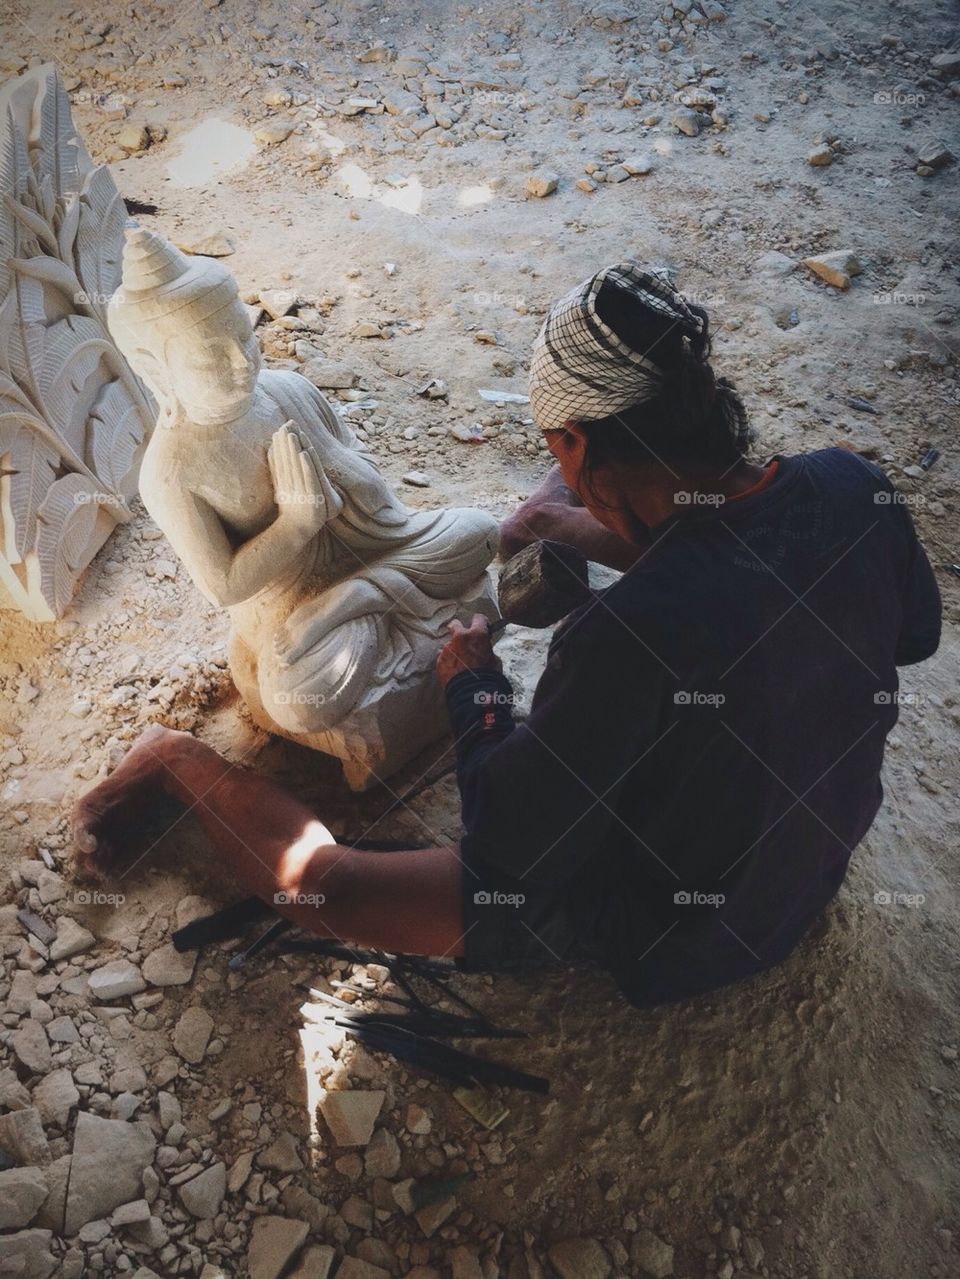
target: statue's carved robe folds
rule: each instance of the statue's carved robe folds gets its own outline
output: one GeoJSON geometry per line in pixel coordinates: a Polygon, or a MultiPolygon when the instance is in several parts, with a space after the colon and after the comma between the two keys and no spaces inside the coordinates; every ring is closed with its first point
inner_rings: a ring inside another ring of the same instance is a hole
{"type": "Polygon", "coordinates": [[[229,610],[232,622],[231,670],[237,686],[259,725],[341,758],[349,784],[359,789],[385,777],[446,730],[445,710],[434,661],[451,619],[496,612],[486,569],[497,549],[495,520],[476,510],[411,511],[399,501],[349,427],[316,388],[296,372],[261,371],[258,350],[231,277],[219,263],[187,259],[159,237],[138,228],[129,232],[122,287],[110,306],[111,332],[161,404],[160,421],[145,455],[140,480],[142,499],[208,600],[229,610]]]}

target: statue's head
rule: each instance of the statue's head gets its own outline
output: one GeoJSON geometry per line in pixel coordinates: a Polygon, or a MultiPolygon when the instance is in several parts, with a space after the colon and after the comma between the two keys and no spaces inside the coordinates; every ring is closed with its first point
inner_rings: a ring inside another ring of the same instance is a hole
{"type": "Polygon", "coordinates": [[[111,334],[133,369],[143,378],[159,402],[161,423],[172,424],[178,406],[190,421],[200,425],[222,425],[238,418],[249,408],[260,369],[260,351],[231,273],[211,258],[187,257],[162,237],[133,224],[126,232],[121,285],[109,303],[108,322],[111,334]]]}

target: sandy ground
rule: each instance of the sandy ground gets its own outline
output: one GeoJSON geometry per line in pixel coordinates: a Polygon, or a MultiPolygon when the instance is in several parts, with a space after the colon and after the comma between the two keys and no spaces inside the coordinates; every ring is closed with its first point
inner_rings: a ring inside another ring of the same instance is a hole
{"type": "MultiPolygon", "coordinates": [[[[910,499],[944,596],[945,638],[936,658],[902,675],[907,704],[888,748],[884,805],[823,925],[779,971],[688,1005],[640,1014],[626,1008],[605,976],[564,970],[532,980],[471,978],[459,986],[506,1024],[523,1024],[532,1040],[495,1054],[552,1078],[550,1100],[510,1094],[510,1115],[492,1139],[437,1085],[385,1059],[355,1059],[358,1078],[386,1087],[385,1123],[399,1134],[411,1101],[430,1109],[433,1133],[403,1139],[403,1177],[469,1168],[454,1216],[429,1240],[403,1216],[356,1228],[335,1214],[356,1187],[321,1142],[312,1167],[293,1177],[335,1213],[315,1234],[353,1255],[367,1234],[384,1240],[394,1273],[448,1274],[456,1244],[511,1279],[568,1273],[547,1252],[568,1236],[600,1240],[615,1276],[652,1274],[644,1230],[674,1248],[672,1273],[873,1279],[960,1272],[958,1217],[956,669],[958,558],[956,162],[923,176],[916,159],[931,139],[956,151],[957,96],[930,63],[956,39],[954,4],[730,3],[725,21],[689,23],[651,3],[344,5],[89,4],[79,14],[45,0],[7,14],[0,62],[57,60],[70,87],[75,118],[95,159],[109,160],[123,195],[160,206],[144,223],[185,244],[217,231],[236,243],[227,263],[250,300],[273,288],[295,295],[298,319],[259,327],[268,361],[292,367],[316,352],[349,366],[371,407],[351,409],[384,470],[412,505],[474,504],[502,515],[535,485],[546,464],[525,406],[483,403],[478,388],[525,391],[525,357],[549,301],[599,265],[626,255],[668,265],[716,317],[716,364],[744,393],[764,455],[844,443],[880,461],[910,499]],[[835,249],[853,250],[864,269],[845,293],[781,262],[835,249]],[[419,139],[402,116],[348,106],[350,97],[379,101],[412,85],[438,123],[419,139]],[[675,93],[712,93],[720,119],[688,137],[671,125],[675,93]],[[579,190],[577,180],[645,154],[653,171],[579,190]],[[128,123],[150,125],[157,140],[129,157],[117,141],[128,123]],[[560,177],[555,194],[528,199],[524,179],[541,168],[560,177]],[[188,138],[211,119],[249,131],[246,138],[214,126],[209,150],[188,138]],[[481,424],[484,443],[459,442],[450,426],[481,424]],[[248,135],[277,123],[294,131],[270,145],[248,135]],[[212,174],[238,138],[249,158],[212,174]],[[448,400],[416,395],[435,376],[447,382],[448,400]],[[943,454],[929,473],[907,473],[931,447],[943,454]],[[826,140],[834,162],[814,168],[806,154],[826,140]],[[412,468],[431,477],[425,490],[401,484],[412,468]],[[193,175],[176,169],[185,141],[193,175]]],[[[10,902],[27,894],[17,866],[43,846],[67,866],[63,809],[151,719],[191,728],[229,756],[299,787],[342,832],[369,829],[392,801],[390,792],[350,795],[332,763],[263,736],[245,720],[225,673],[225,621],[202,600],[141,508],[94,562],[66,619],[46,628],[0,613],[0,854],[10,902]]],[[[212,1125],[205,1117],[218,1098],[258,1099],[279,1126],[307,1133],[297,1035],[302,987],[317,967],[277,960],[226,986],[225,957],[217,948],[111,1051],[146,1066],[149,1107],[173,1022],[189,1003],[210,1009],[223,1052],[175,1078],[188,1132],[227,1163],[257,1143],[236,1113],[212,1125]]],[[[184,822],[162,837],[124,883],[122,907],[79,904],[72,883],[62,904],[100,939],[80,968],[123,954],[137,961],[163,940],[185,895],[233,896],[205,873],[200,839],[184,822]]],[[[249,1222],[276,1201],[268,1192],[229,1197],[211,1235],[149,1264],[159,1273],[199,1273],[204,1260],[241,1275],[249,1222]]],[[[374,835],[455,840],[459,817],[449,777],[375,825],[374,835]]],[[[505,662],[529,694],[546,641],[529,631],[504,641],[505,662]]],[[[443,743],[390,783],[397,794],[443,760],[443,743]]],[[[116,1248],[100,1271],[121,1274],[125,1267],[116,1248]]]]}

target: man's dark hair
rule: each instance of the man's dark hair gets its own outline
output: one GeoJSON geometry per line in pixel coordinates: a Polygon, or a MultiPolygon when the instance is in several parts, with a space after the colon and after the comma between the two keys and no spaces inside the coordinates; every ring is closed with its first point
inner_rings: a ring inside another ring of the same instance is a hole
{"type": "Polygon", "coordinates": [[[579,424],[586,429],[587,445],[582,477],[589,487],[592,474],[599,468],[655,461],[702,473],[727,470],[745,457],[751,441],[746,410],[730,381],[716,377],[709,361],[711,341],[707,311],[689,303],[689,311],[703,320],[702,332],[689,337],[674,320],[648,311],[640,312],[621,289],[602,287],[597,298],[597,315],[630,347],[653,361],[662,370],[662,385],[657,397],[605,418],[579,424]]]}

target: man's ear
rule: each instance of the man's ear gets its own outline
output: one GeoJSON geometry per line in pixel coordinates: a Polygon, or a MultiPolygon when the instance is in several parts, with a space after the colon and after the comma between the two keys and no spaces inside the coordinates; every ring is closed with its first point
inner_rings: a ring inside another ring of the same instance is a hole
{"type": "Polygon", "coordinates": [[[550,430],[544,434],[550,451],[558,464],[565,484],[576,493],[586,451],[586,437],[581,426],[569,421],[563,429],[550,430]]]}
{"type": "Polygon", "coordinates": [[[561,429],[551,430],[545,433],[548,445],[551,452],[561,465],[568,463],[579,469],[585,456],[587,447],[586,432],[581,424],[570,421],[561,429]]]}

